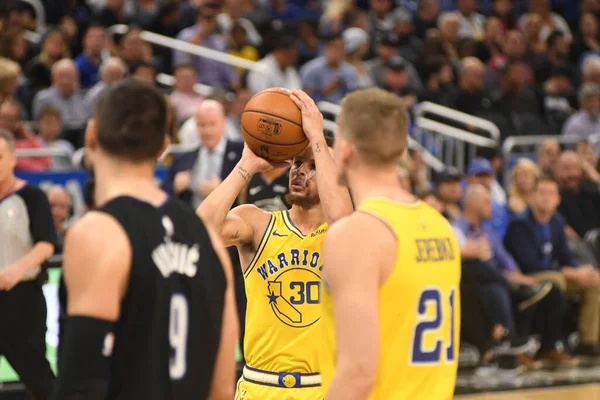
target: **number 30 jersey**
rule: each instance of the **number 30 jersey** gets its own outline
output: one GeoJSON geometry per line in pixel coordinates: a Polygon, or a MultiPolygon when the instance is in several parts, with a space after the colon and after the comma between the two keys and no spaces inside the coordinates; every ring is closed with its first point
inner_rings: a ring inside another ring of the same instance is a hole
{"type": "MultiPolygon", "coordinates": [[[[376,380],[370,400],[449,400],[453,398],[457,369],[460,332],[460,295],[459,291],[461,272],[460,250],[449,223],[436,211],[423,202],[408,204],[396,202],[385,198],[372,198],[362,203],[358,210],[379,219],[391,229],[397,240],[396,262],[389,277],[379,288],[378,305],[379,335],[379,357],[376,380]]],[[[335,323],[332,302],[325,279],[323,293],[323,317],[322,326],[326,348],[321,357],[323,389],[327,390],[335,373],[335,323]]],[[[373,273],[367,264],[364,273],[373,273]]],[[[359,299],[362,294],[356,293],[359,299]]]]}
{"type": "Polygon", "coordinates": [[[98,210],[114,217],[127,234],[132,251],[131,270],[125,296],[122,301],[120,315],[113,332],[105,339],[103,354],[110,357],[110,373],[107,399],[138,400],[204,399],[208,397],[220,338],[226,281],[222,267],[202,222],[188,206],[176,199],[169,199],[160,207],[129,197],[120,197],[110,201],[98,210]]]}
{"type": "Polygon", "coordinates": [[[255,255],[244,275],[247,300],[246,327],[244,343],[245,357],[248,366],[258,369],[276,372],[318,373],[317,361],[318,353],[321,348],[321,338],[317,329],[321,315],[320,300],[320,284],[323,265],[321,251],[327,225],[323,224],[317,230],[305,235],[292,223],[288,211],[272,212],[270,221],[255,255]]]}

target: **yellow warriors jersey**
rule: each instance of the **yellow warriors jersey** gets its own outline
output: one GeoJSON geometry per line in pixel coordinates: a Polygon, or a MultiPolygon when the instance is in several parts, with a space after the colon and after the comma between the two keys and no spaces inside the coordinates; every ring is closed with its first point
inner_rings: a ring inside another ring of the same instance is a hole
{"type": "Polygon", "coordinates": [[[248,366],[256,369],[279,372],[317,373],[317,355],[321,347],[321,341],[317,327],[321,316],[320,297],[321,272],[323,268],[321,250],[327,225],[323,224],[316,230],[304,236],[300,230],[294,226],[287,211],[273,213],[260,245],[244,276],[247,299],[246,326],[244,345],[245,358],[248,366]]]}
{"type": "MultiPolygon", "coordinates": [[[[362,203],[358,211],[370,214],[384,222],[393,232],[397,238],[398,248],[395,265],[389,276],[379,289],[379,358],[376,381],[370,400],[392,400],[448,400],[452,398],[456,379],[460,326],[460,296],[459,291],[461,268],[459,248],[449,224],[439,213],[423,202],[407,204],[383,198],[373,198],[362,203]]],[[[335,373],[335,330],[332,300],[326,289],[326,280],[322,295],[323,318],[321,322],[326,350],[320,360],[325,394],[335,373]]],[[[369,268],[365,265],[365,273],[369,273],[369,268]]]]}

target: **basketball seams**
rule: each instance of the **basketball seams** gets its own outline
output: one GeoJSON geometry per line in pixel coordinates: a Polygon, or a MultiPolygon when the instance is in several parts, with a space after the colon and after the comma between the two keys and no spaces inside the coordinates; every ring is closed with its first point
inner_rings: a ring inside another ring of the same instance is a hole
{"type": "Polygon", "coordinates": [[[306,139],[300,142],[294,143],[285,143],[283,144],[264,141],[264,140],[253,135],[244,127],[243,123],[240,123],[240,126],[245,133],[257,141],[266,144],[276,146],[296,146],[308,141],[308,139],[306,139]]]}
{"type": "Polygon", "coordinates": [[[242,117],[245,112],[252,113],[254,113],[267,115],[276,118],[283,120],[299,127],[302,128],[302,125],[299,124],[293,121],[281,116],[263,111],[250,109],[248,110],[245,109],[242,114],[242,117]]]}

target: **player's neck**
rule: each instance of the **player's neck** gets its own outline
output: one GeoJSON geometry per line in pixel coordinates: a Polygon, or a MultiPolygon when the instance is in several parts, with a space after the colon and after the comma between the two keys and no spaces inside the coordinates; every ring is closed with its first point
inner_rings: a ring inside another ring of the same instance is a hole
{"type": "Polygon", "coordinates": [[[397,170],[395,166],[387,168],[367,168],[369,167],[355,168],[348,172],[348,186],[352,195],[354,202],[357,206],[369,198],[378,197],[385,197],[399,202],[408,203],[416,202],[416,198],[402,188],[397,170]]]}
{"type": "Polygon", "coordinates": [[[121,196],[131,196],[155,205],[163,204],[166,195],[156,196],[162,193],[156,185],[154,181],[154,167],[151,163],[136,164],[129,162],[111,159],[103,159],[102,161],[98,160],[94,165],[94,176],[96,183],[95,199],[98,206],[100,206],[114,198],[121,196]]]}
{"type": "Polygon", "coordinates": [[[293,205],[289,212],[292,222],[304,235],[314,231],[326,221],[326,219],[322,207],[318,205],[308,208],[301,207],[297,205],[293,205]]]}

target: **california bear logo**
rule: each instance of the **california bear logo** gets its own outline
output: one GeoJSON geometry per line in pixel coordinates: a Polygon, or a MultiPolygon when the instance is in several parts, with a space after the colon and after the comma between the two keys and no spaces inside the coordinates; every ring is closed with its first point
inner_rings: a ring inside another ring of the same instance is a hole
{"type": "Polygon", "coordinates": [[[275,136],[280,134],[282,129],[282,125],[278,122],[274,120],[268,119],[264,117],[259,119],[257,127],[262,134],[266,136],[275,136]]]}
{"type": "Polygon", "coordinates": [[[286,270],[280,274],[272,281],[268,281],[268,298],[269,304],[277,318],[286,325],[297,328],[302,328],[310,326],[320,319],[320,286],[321,280],[318,274],[307,269],[301,268],[293,268],[286,270]]]}

